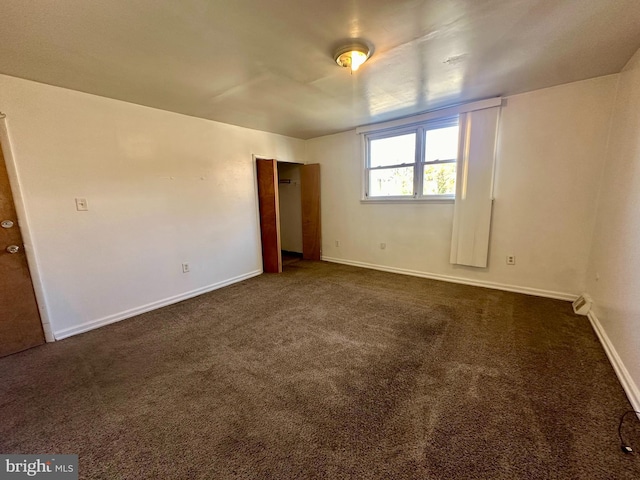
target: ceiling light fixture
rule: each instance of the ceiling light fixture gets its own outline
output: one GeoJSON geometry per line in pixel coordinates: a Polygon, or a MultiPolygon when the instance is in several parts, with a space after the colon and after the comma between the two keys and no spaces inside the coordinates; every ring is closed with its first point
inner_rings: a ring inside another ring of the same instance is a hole
{"type": "Polygon", "coordinates": [[[342,47],[337,50],[334,55],[334,59],[339,66],[346,68],[350,68],[352,72],[357,71],[360,66],[371,56],[371,51],[369,47],[361,43],[353,43],[342,47]]]}

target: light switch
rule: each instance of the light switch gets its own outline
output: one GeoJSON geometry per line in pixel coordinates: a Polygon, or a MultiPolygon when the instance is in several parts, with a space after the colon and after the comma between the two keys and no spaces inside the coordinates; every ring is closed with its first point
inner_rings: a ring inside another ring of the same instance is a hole
{"type": "Polygon", "coordinates": [[[84,198],[75,198],[76,206],[77,211],[88,211],[88,207],[87,200],[84,198]]]}

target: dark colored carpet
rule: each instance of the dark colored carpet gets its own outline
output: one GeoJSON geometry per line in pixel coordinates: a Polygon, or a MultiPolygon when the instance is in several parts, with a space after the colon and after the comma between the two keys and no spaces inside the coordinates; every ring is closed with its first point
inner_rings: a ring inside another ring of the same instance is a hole
{"type": "MultiPolygon", "coordinates": [[[[79,453],[81,478],[138,479],[324,478],[329,479],[640,479],[640,457],[622,455],[617,438],[618,419],[630,406],[586,318],[572,315],[570,303],[318,262],[301,261],[289,266],[282,275],[264,275],[184,302],[66,340],[0,359],[0,453],[79,453]]],[[[636,441],[640,436],[636,418],[630,417],[625,433],[636,441]]]]}

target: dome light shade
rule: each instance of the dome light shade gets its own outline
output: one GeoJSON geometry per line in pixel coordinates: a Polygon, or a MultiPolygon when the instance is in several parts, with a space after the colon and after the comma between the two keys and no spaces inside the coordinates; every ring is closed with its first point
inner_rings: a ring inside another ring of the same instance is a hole
{"type": "Polygon", "coordinates": [[[339,66],[346,68],[350,68],[352,72],[357,70],[371,55],[371,50],[365,45],[357,43],[358,44],[352,44],[339,48],[334,55],[334,59],[339,66]]]}

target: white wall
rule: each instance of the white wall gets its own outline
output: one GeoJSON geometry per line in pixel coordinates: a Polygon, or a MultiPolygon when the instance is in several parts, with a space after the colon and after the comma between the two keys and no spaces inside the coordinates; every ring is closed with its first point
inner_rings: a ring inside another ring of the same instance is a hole
{"type": "Polygon", "coordinates": [[[617,74],[508,97],[500,119],[495,185],[495,198],[488,269],[480,269],[450,265],[449,259],[454,204],[361,204],[362,163],[359,137],[354,131],[308,140],[306,160],[322,164],[322,256],[327,259],[488,285],[496,284],[525,291],[569,299],[583,291],[591,236],[594,227],[597,189],[604,155],[617,74]],[[516,255],[516,266],[507,266],[505,259],[508,254],[516,255]],[[379,249],[380,242],[386,243],[386,250],[379,249]]]}
{"type": "Polygon", "coordinates": [[[37,255],[45,302],[45,316],[58,338],[98,326],[262,271],[252,153],[282,160],[304,162],[304,141],[185,116],[0,75],[0,110],[4,113],[29,225],[33,250],[37,255]],[[76,212],[74,197],[87,197],[89,212],[76,212]],[[180,263],[190,262],[191,272],[183,275],[180,263]]]}
{"type": "Polygon", "coordinates": [[[281,239],[281,249],[287,251],[301,253],[303,252],[302,235],[302,219],[301,196],[300,173],[300,166],[296,164],[290,164],[279,161],[278,166],[279,179],[288,179],[292,182],[279,184],[279,196],[281,239]]]}
{"type": "MultiPolygon", "coordinates": [[[[485,270],[449,265],[453,204],[361,204],[361,142],[353,131],[306,141],[189,117],[0,75],[0,110],[6,113],[13,157],[18,171],[33,251],[37,254],[46,310],[44,315],[59,338],[128,316],[260,272],[261,262],[252,153],[291,162],[322,163],[322,191],[323,257],[401,271],[567,297],[584,291],[590,240],[595,225],[596,195],[605,155],[607,134],[618,75],[609,76],[509,97],[501,118],[489,267],[485,270]],[[74,197],[87,197],[90,211],[76,212],[74,197]],[[507,253],[518,257],[515,267],[504,264],[507,253]],[[181,262],[190,262],[191,273],[181,274],[181,262]]],[[[619,346],[621,356],[630,356],[637,339],[625,313],[632,308],[633,285],[638,285],[637,260],[638,223],[631,222],[638,178],[638,71],[638,54],[623,75],[614,131],[608,162],[618,166],[607,169],[589,279],[597,270],[602,280],[589,283],[608,333],[630,341],[619,346]],[[611,231],[627,233],[611,242],[611,231]]]]}
{"type": "Polygon", "coordinates": [[[640,408],[640,176],[640,49],[629,62],[620,75],[608,149],[602,175],[598,212],[587,278],[587,290],[594,300],[595,323],[607,348],[629,397],[636,409],[640,408]]]}

